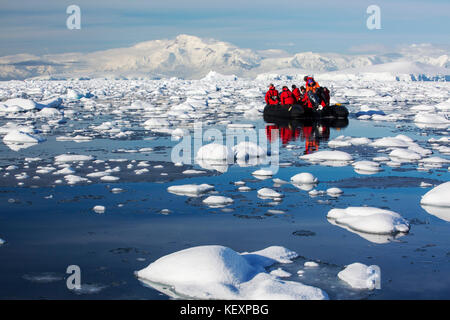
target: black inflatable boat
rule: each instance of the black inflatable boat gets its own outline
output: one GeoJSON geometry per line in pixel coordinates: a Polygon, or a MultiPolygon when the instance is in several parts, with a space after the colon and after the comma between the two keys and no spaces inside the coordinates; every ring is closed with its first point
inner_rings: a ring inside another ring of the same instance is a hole
{"type": "Polygon", "coordinates": [[[322,119],[327,118],[342,119],[346,119],[349,113],[346,107],[339,104],[332,105],[325,107],[320,110],[314,110],[299,104],[287,105],[271,105],[267,104],[264,110],[264,116],[281,118],[290,119],[322,119]]]}

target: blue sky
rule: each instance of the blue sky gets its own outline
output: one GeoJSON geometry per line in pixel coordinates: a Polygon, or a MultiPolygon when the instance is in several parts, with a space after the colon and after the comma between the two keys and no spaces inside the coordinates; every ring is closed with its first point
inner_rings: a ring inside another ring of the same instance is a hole
{"type": "Polygon", "coordinates": [[[315,1],[261,0],[257,1],[169,0],[160,1],[116,0],[103,1],[67,0],[0,0],[0,56],[22,53],[40,54],[70,52],[88,52],[112,48],[129,46],[142,41],[170,38],[182,33],[230,42],[240,47],[257,50],[272,49],[281,49],[292,53],[305,51],[351,53],[375,51],[379,48],[392,47],[403,44],[428,43],[448,47],[450,43],[450,0],[417,1],[413,0],[381,1],[377,0],[315,1]],[[81,9],[81,30],[67,30],[66,25],[66,7],[76,3],[81,9]],[[368,30],[366,26],[367,15],[366,10],[373,3],[381,8],[381,30],[368,30]]]}

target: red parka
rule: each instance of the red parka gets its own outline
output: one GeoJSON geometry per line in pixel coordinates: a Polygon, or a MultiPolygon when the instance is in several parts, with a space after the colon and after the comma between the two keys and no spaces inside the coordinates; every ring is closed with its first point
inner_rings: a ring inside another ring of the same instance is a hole
{"type": "Polygon", "coordinates": [[[295,98],[293,94],[288,88],[284,88],[283,91],[280,96],[281,104],[284,105],[290,105],[295,103],[295,98]]]}
{"type": "Polygon", "coordinates": [[[270,87],[265,96],[265,100],[267,104],[274,105],[278,104],[279,102],[279,94],[277,90],[273,87],[270,87]]]}
{"type": "Polygon", "coordinates": [[[301,93],[299,89],[300,88],[295,88],[292,92],[295,98],[296,102],[298,102],[301,98],[301,93]]]}

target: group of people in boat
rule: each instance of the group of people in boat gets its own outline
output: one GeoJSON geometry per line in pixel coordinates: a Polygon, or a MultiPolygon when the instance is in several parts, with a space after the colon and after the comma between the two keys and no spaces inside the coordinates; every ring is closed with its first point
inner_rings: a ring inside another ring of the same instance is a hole
{"type": "Polygon", "coordinates": [[[330,98],[329,90],[325,87],[321,87],[317,81],[316,82],[312,76],[304,76],[305,85],[300,87],[300,90],[296,85],[292,85],[292,91],[286,86],[283,85],[281,95],[272,83],[269,85],[269,89],[265,96],[265,100],[268,105],[286,105],[301,104],[302,106],[314,109],[320,109],[329,106],[330,98]]]}

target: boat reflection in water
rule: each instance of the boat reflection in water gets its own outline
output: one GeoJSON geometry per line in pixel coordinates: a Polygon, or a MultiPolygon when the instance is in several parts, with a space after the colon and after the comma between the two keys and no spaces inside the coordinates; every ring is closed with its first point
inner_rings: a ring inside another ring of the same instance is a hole
{"type": "Polygon", "coordinates": [[[267,140],[272,141],[277,138],[276,131],[278,130],[282,144],[284,145],[292,141],[300,140],[305,142],[305,149],[304,154],[308,154],[318,150],[321,142],[328,141],[330,134],[330,128],[339,130],[348,126],[348,119],[320,119],[290,120],[264,116],[264,120],[267,122],[266,129],[267,140]]]}

